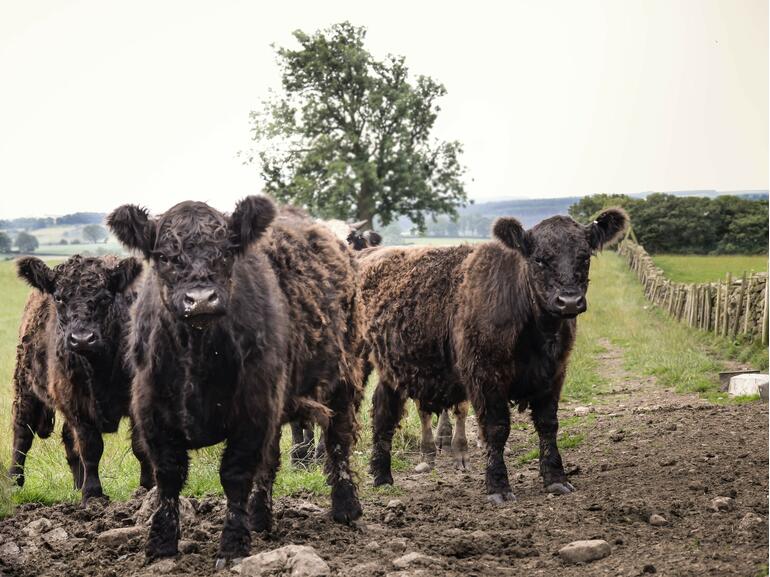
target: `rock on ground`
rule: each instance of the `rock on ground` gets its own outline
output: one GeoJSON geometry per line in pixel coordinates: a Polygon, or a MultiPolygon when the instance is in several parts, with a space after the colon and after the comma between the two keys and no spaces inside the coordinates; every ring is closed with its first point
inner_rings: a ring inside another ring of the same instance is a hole
{"type": "Polygon", "coordinates": [[[609,543],[604,540],[581,540],[572,542],[561,548],[558,553],[561,559],[569,563],[585,563],[601,559],[610,555],[611,551],[609,543]]]}
{"type": "Polygon", "coordinates": [[[244,577],[276,577],[280,576],[293,577],[325,577],[331,574],[329,566],[317,553],[312,547],[301,545],[289,545],[245,558],[240,565],[240,574],[244,577]]]}
{"type": "MultiPolygon", "coordinates": [[[[148,525],[151,523],[151,519],[158,506],[158,499],[157,488],[155,487],[148,491],[144,496],[140,507],[134,517],[137,525],[143,524],[148,525]]],[[[188,498],[180,496],[179,501],[180,521],[183,526],[191,526],[195,524],[196,518],[196,513],[192,504],[188,498]]]]}
{"type": "Polygon", "coordinates": [[[22,531],[26,535],[30,537],[38,536],[45,532],[50,531],[53,527],[53,523],[48,518],[42,517],[29,523],[22,531]]]}
{"type": "Polygon", "coordinates": [[[709,505],[709,508],[714,511],[729,511],[733,510],[735,506],[735,500],[729,497],[720,496],[712,499],[709,505]]]}
{"type": "Polygon", "coordinates": [[[135,526],[133,527],[126,527],[111,529],[100,533],[97,537],[97,543],[107,547],[115,548],[129,541],[134,538],[144,536],[146,529],[142,526],[135,526]]]}
{"type": "Polygon", "coordinates": [[[664,526],[668,524],[668,522],[665,517],[657,514],[652,514],[649,519],[649,523],[654,526],[664,526]]]}
{"type": "Polygon", "coordinates": [[[418,552],[412,552],[395,559],[394,559],[392,563],[395,568],[400,570],[417,567],[428,567],[435,566],[439,563],[437,559],[418,552]]]}

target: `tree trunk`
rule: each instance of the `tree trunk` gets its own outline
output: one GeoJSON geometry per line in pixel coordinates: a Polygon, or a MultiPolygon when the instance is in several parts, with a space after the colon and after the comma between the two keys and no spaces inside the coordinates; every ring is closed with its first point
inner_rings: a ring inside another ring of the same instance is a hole
{"type": "Polygon", "coordinates": [[[361,221],[366,220],[365,228],[372,229],[373,227],[373,219],[375,215],[375,204],[373,196],[373,187],[367,178],[365,179],[360,188],[357,199],[357,207],[355,221],[361,221]]]}

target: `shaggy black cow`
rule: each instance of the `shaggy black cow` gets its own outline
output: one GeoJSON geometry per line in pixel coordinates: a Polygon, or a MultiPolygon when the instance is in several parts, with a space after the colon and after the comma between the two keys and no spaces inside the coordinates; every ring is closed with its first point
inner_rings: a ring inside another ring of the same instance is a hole
{"type": "Polygon", "coordinates": [[[291,419],[314,420],[323,426],[328,445],[327,472],[332,489],[332,515],[338,522],[351,522],[362,514],[349,467],[349,452],[357,431],[356,413],[362,393],[354,260],[347,248],[322,226],[289,210],[277,219],[274,203],[266,197],[246,197],[229,217],[200,202],[182,202],[154,220],[136,206],[121,206],[108,217],[108,224],[125,246],[142,251],[150,266],[133,311],[129,353],[134,370],[132,409],[141,438],[154,467],[160,498],[145,548],[148,558],[176,555],[180,535],[178,496],[188,473],[188,450],[226,441],[219,474],[228,503],[220,544],[218,566],[225,560],[248,555],[251,539],[249,528],[259,531],[270,529],[272,484],[279,458],[280,424],[291,419]]]}
{"type": "Polygon", "coordinates": [[[478,245],[441,248],[399,248],[374,250],[360,259],[362,295],[365,310],[364,333],[381,377],[373,399],[374,442],[371,469],[376,485],[393,482],[390,466],[391,440],[407,398],[416,399],[422,411],[436,413],[469,399],[473,405],[487,449],[486,489],[490,500],[498,504],[513,497],[502,453],[510,431],[510,403],[517,403],[521,411],[529,407],[540,441],[540,471],[548,492],[568,493],[574,490],[565,475],[556,442],[558,404],[569,354],[575,340],[576,316],[585,311],[590,255],[616,239],[626,227],[627,217],[622,210],[612,209],[603,212],[592,225],[584,226],[567,217],[551,217],[526,232],[514,218],[499,218],[492,229],[495,241],[478,245]]]}
{"type": "MultiPolygon", "coordinates": [[[[17,260],[18,275],[38,291],[31,292],[23,313],[14,379],[15,394],[13,408],[13,462],[10,472],[20,486],[24,484],[24,463],[35,433],[45,439],[53,430],[54,411],[58,409],[64,416],[62,438],[76,489],[82,489],[82,500],[104,496],[97,468],[103,451],[102,433],[116,432],[121,418],[129,414],[130,372],[124,358],[129,307],[135,296],[132,284],[141,271],[141,264],[133,258],[119,260],[114,257],[92,258],[74,256],[52,269],[34,256],[17,260]]],[[[152,470],[134,435],[133,449],[141,464],[141,485],[150,488],[153,484],[152,470]]]]}

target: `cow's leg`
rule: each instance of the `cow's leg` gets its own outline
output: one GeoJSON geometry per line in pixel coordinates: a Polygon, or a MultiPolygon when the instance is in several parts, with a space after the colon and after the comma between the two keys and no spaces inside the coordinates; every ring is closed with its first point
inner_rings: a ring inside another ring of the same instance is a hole
{"type": "Polygon", "coordinates": [[[452,453],[455,463],[456,468],[465,470],[468,463],[468,444],[466,436],[466,420],[469,408],[468,402],[464,401],[454,407],[455,423],[455,428],[451,443],[452,453]]]}
{"type": "Polygon", "coordinates": [[[17,397],[14,401],[13,410],[13,444],[11,464],[9,474],[19,486],[23,486],[25,482],[24,468],[27,455],[32,445],[41,415],[46,408],[40,400],[29,392],[17,393],[17,397]]]}
{"type": "Polygon", "coordinates": [[[76,447],[75,437],[69,423],[65,422],[62,428],[62,441],[65,449],[66,459],[72,473],[73,477],[74,486],[77,491],[82,489],[85,476],[84,466],[76,447]]]}
{"type": "Polygon", "coordinates": [[[329,406],[333,413],[324,432],[326,443],[326,465],[327,481],[332,487],[332,517],[336,522],[348,524],[359,518],[362,514],[362,510],[350,468],[349,459],[351,449],[355,439],[355,428],[356,424],[355,407],[352,400],[347,399],[346,387],[341,387],[329,406]]]}
{"type": "Polygon", "coordinates": [[[370,471],[374,479],[374,487],[386,484],[393,484],[393,479],[391,471],[391,457],[392,439],[396,428],[401,418],[406,399],[400,392],[393,389],[380,376],[380,380],[374,393],[372,403],[373,437],[372,455],[370,463],[370,471]]]}
{"type": "MultiPolygon", "coordinates": [[[[217,567],[221,567],[227,560],[244,557],[249,554],[251,543],[248,508],[250,495],[257,471],[261,464],[263,451],[269,448],[264,446],[268,441],[264,430],[252,430],[240,432],[238,436],[230,437],[227,441],[220,468],[220,479],[227,501],[227,506],[218,555],[217,567]]],[[[272,434],[277,437],[277,431],[272,434]]]]}
{"type": "Polygon", "coordinates": [[[254,489],[250,497],[249,508],[249,521],[251,529],[256,532],[270,532],[272,525],[272,494],[273,486],[280,460],[280,431],[274,437],[266,451],[264,460],[259,465],[255,476],[254,489]]]}
{"type": "MultiPolygon", "coordinates": [[[[319,440],[315,448],[314,459],[319,462],[325,459],[326,455],[326,441],[325,436],[322,432],[319,436],[319,440]]],[[[311,433],[312,435],[312,428],[311,433]]]]}
{"type": "Polygon", "coordinates": [[[565,474],[561,457],[557,445],[558,420],[557,416],[558,404],[558,398],[548,397],[531,402],[532,418],[539,437],[540,458],[539,456],[540,471],[546,490],[555,494],[568,494],[576,489],[569,483],[565,474]]]}
{"type": "Polygon", "coordinates": [[[175,556],[178,551],[178,542],[181,535],[179,513],[179,495],[187,477],[189,465],[189,459],[183,435],[177,431],[160,430],[153,427],[145,429],[144,438],[146,442],[147,453],[153,465],[158,493],[158,507],[153,517],[145,548],[146,557],[150,560],[175,556]]]}
{"type": "Polygon", "coordinates": [[[515,500],[509,481],[507,469],[503,458],[505,445],[510,431],[510,410],[508,400],[493,388],[479,390],[481,387],[472,387],[470,391],[472,395],[472,402],[478,419],[479,425],[483,430],[487,448],[486,487],[489,501],[495,504],[502,504],[505,500],[515,500]]]}
{"type": "Polygon", "coordinates": [[[292,465],[307,466],[313,454],[314,436],[314,432],[311,423],[300,421],[292,421],[290,424],[292,435],[292,446],[290,452],[292,465]]]}
{"type": "Polygon", "coordinates": [[[436,446],[439,452],[443,451],[449,448],[451,445],[453,434],[452,426],[448,410],[444,409],[440,414],[437,427],[436,446]]]}
{"type": "Polygon", "coordinates": [[[432,428],[432,413],[418,409],[421,423],[421,439],[420,446],[422,463],[426,463],[431,469],[435,466],[436,448],[432,428]]]}
{"type": "Polygon", "coordinates": [[[132,450],[140,465],[140,486],[147,489],[152,488],[155,484],[154,474],[151,463],[140,438],[139,432],[132,420],[131,431],[132,450]]]}
{"type": "Polygon", "coordinates": [[[89,499],[104,497],[98,469],[103,452],[104,446],[101,432],[93,424],[81,421],[72,425],[76,440],[76,446],[84,467],[85,475],[82,486],[82,501],[84,505],[89,499]]]}

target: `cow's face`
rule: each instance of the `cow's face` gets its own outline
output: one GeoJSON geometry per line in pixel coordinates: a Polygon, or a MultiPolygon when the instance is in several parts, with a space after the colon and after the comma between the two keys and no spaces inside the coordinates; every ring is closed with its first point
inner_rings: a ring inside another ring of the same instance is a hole
{"type": "Polygon", "coordinates": [[[232,273],[234,261],[245,253],[262,235],[275,216],[275,206],[269,198],[252,196],[239,202],[234,212],[229,217],[202,202],[183,202],[173,207],[156,219],[149,218],[146,211],[132,205],[126,205],[115,210],[108,218],[108,224],[120,240],[130,248],[140,250],[155,267],[162,300],[169,311],[179,319],[201,330],[226,314],[232,289],[232,273]]]}
{"type": "Polygon", "coordinates": [[[365,250],[363,249],[379,246],[382,242],[382,236],[375,231],[369,230],[362,232],[354,228],[348,235],[346,240],[350,248],[355,251],[365,250]]]}
{"type": "Polygon", "coordinates": [[[628,221],[625,212],[619,209],[608,209],[599,215],[595,221],[587,226],[579,224],[569,217],[560,216],[552,217],[541,222],[528,231],[524,231],[516,219],[500,218],[494,225],[493,234],[511,249],[520,251],[527,259],[530,288],[541,309],[549,315],[564,318],[573,318],[587,309],[586,295],[590,262],[592,254],[618,239],[625,229],[628,221]]]}
{"type": "Polygon", "coordinates": [[[103,350],[108,345],[105,340],[108,324],[116,321],[112,309],[116,296],[128,289],[141,271],[142,265],[134,258],[119,260],[113,257],[96,258],[73,257],[51,269],[39,258],[29,257],[18,259],[17,266],[19,276],[36,288],[53,296],[58,321],[57,338],[66,349],[78,353],[87,354],[103,350]]]}

